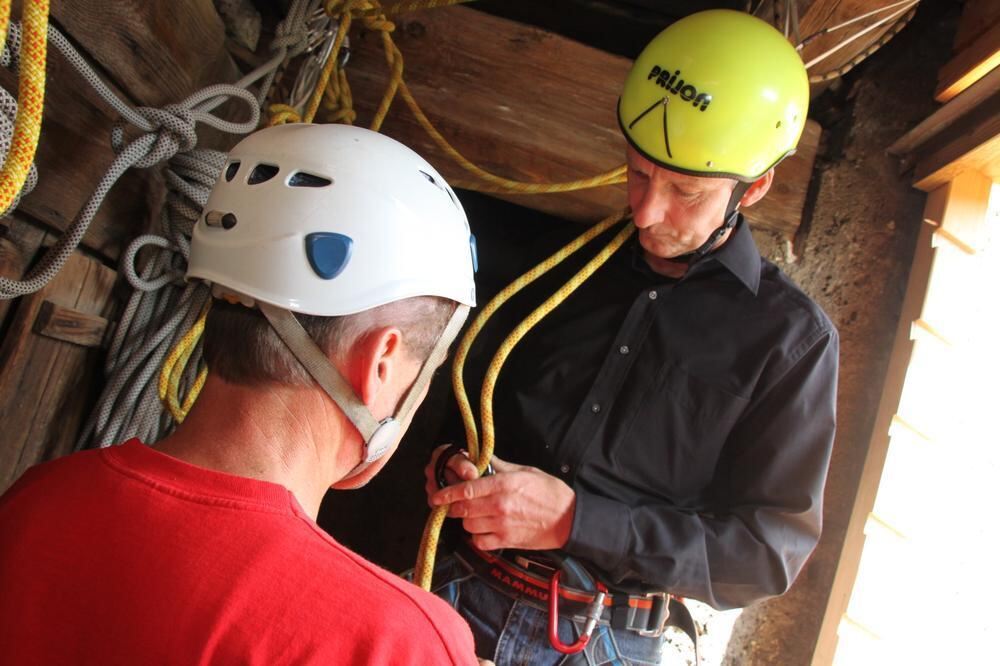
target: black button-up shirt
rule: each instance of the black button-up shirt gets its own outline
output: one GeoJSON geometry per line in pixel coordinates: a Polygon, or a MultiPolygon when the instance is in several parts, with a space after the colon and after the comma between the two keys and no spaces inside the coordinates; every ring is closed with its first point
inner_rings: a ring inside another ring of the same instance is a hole
{"type": "MultiPolygon", "coordinates": [[[[838,352],[838,333],[821,309],[758,251],[746,224],[741,222],[725,245],[674,281],[650,271],[636,242],[628,243],[517,345],[500,373],[494,404],[498,456],[514,462],[533,465],[566,481],[577,493],[575,516],[567,550],[617,587],[665,590],[722,608],[739,606],[786,591],[817,542],[820,531],[822,494],[833,440],[838,352]]],[[[482,374],[467,372],[467,386],[479,386],[482,374]]],[[[535,294],[532,307],[548,294],[535,294]]]]}

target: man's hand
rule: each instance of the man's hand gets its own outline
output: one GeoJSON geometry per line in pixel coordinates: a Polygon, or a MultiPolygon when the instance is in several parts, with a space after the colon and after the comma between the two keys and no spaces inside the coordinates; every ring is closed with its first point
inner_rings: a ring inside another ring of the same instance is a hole
{"type": "Polygon", "coordinates": [[[494,457],[492,462],[496,475],[476,479],[475,466],[466,458],[456,455],[448,462],[445,476],[451,485],[439,490],[433,477],[436,458],[443,451],[442,447],[436,450],[426,471],[429,502],[431,507],[450,504],[448,516],[463,519],[463,526],[470,534],[473,545],[482,550],[492,550],[509,547],[538,550],[562,548],[569,539],[575,509],[575,492],[563,481],[536,468],[508,463],[494,457]]]}
{"type": "MultiPolygon", "coordinates": [[[[472,480],[478,478],[478,473],[476,467],[463,452],[463,455],[453,455],[447,462],[444,475],[447,485],[453,485],[465,480],[472,480]]],[[[438,458],[450,445],[446,444],[438,447],[433,451],[430,462],[425,468],[425,490],[428,500],[428,504],[433,508],[431,497],[440,489],[435,476],[435,470],[438,458]]]]}

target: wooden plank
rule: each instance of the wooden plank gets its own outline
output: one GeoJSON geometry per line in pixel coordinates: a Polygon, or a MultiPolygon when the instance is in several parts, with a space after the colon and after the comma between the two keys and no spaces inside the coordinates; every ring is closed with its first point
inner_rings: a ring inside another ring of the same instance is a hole
{"type": "Polygon", "coordinates": [[[105,318],[83,312],[56,304],[51,301],[43,301],[33,327],[35,333],[48,337],[86,347],[101,347],[109,322],[105,318]]]}
{"type": "Polygon", "coordinates": [[[10,327],[0,347],[0,384],[4,389],[0,394],[0,421],[3,425],[0,449],[0,493],[4,490],[28,467],[43,460],[69,453],[95,394],[100,356],[99,351],[32,333],[32,327],[45,301],[96,316],[109,317],[114,307],[111,292],[117,273],[98,262],[77,252],[67,262],[64,268],[49,285],[39,292],[21,299],[10,327]]]}
{"type": "Polygon", "coordinates": [[[965,0],[962,13],[955,35],[954,46],[954,52],[962,51],[986,30],[1000,20],[1000,0],[965,0]]]}
{"type": "MultiPolygon", "coordinates": [[[[592,176],[623,164],[625,143],[618,129],[615,112],[617,97],[631,62],[532,27],[462,7],[451,7],[400,15],[394,36],[405,60],[404,77],[418,102],[441,133],[465,156],[488,171],[517,180],[533,182],[568,181],[592,176]]],[[[625,186],[620,185],[561,194],[497,195],[515,203],[575,220],[594,221],[626,205],[625,186]]],[[[361,125],[368,124],[389,79],[379,36],[369,32],[352,36],[352,57],[348,70],[361,125]]],[[[406,143],[429,159],[450,181],[470,177],[442,153],[417,123],[401,99],[396,99],[382,131],[406,143]]]]}
{"type": "Polygon", "coordinates": [[[974,123],[964,123],[959,127],[960,132],[946,143],[920,159],[916,165],[914,173],[914,186],[924,191],[931,191],[950,181],[963,172],[973,171],[994,179],[1000,178],[1000,99],[995,105],[997,113],[985,113],[985,121],[974,123]]]}
{"type": "Polygon", "coordinates": [[[904,156],[914,152],[995,97],[1000,96],[1000,68],[995,68],[986,76],[948,102],[890,146],[888,152],[895,155],[904,156]]]}
{"type": "MultiPolygon", "coordinates": [[[[21,279],[31,261],[36,255],[46,236],[45,232],[16,214],[0,221],[0,277],[15,279],[21,279]]],[[[3,331],[3,324],[13,303],[13,299],[0,299],[0,331],[3,331]]]]}
{"type": "Polygon", "coordinates": [[[74,0],[55,3],[52,13],[59,25],[98,62],[117,84],[135,101],[147,106],[161,106],[179,101],[206,84],[236,81],[241,76],[224,47],[225,28],[211,0],[158,1],[138,0],[74,0]]]}
{"type": "Polygon", "coordinates": [[[793,239],[801,221],[805,201],[822,132],[820,125],[811,119],[807,121],[795,153],[789,157],[775,169],[775,177],[770,191],[762,200],[753,206],[744,210],[744,215],[753,226],[777,232],[787,239],[793,239]]]}
{"type": "MultiPolygon", "coordinates": [[[[557,182],[589,177],[623,164],[625,144],[618,127],[615,110],[622,83],[632,63],[628,59],[611,55],[539,29],[461,7],[450,7],[399,16],[394,36],[405,60],[404,77],[418,102],[439,131],[467,158],[489,171],[508,178],[532,182],[557,182]]],[[[780,169],[774,194],[764,199],[752,214],[757,225],[791,236],[798,227],[819,134],[818,125],[809,128],[799,155],[780,169]]],[[[389,81],[379,34],[354,33],[348,71],[360,124],[367,127],[389,81]]],[[[626,205],[625,185],[567,193],[534,195],[502,194],[499,198],[569,219],[591,223],[626,205]]],[[[470,176],[442,152],[419,125],[400,98],[395,99],[382,131],[409,145],[429,159],[450,180],[467,180],[470,176]]]]}
{"type": "Polygon", "coordinates": [[[998,21],[939,70],[937,86],[934,97],[938,102],[946,102],[986,75],[1000,64],[1000,21],[998,21]]]}

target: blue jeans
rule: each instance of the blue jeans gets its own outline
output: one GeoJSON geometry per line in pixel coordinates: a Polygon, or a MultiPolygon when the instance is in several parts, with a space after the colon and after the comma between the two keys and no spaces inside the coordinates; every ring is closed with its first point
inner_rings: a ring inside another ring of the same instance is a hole
{"type": "MultiPolygon", "coordinates": [[[[471,627],[478,657],[491,659],[499,666],[585,665],[590,666],[610,665],[660,665],[664,638],[643,637],[634,632],[613,630],[609,627],[597,625],[586,648],[578,655],[564,655],[551,647],[548,637],[548,613],[497,591],[476,575],[458,558],[450,555],[439,563],[434,572],[434,593],[447,601],[464,617],[471,627]]],[[[583,627],[565,618],[560,618],[558,630],[561,641],[566,645],[575,642],[583,627]]]]}

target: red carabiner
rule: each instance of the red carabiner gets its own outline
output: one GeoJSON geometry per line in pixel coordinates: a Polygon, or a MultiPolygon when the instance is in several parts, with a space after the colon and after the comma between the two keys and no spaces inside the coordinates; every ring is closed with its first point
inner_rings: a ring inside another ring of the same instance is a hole
{"type": "Polygon", "coordinates": [[[575,643],[569,645],[562,643],[558,635],[558,612],[559,582],[561,571],[557,570],[552,576],[549,587],[549,637],[550,643],[554,649],[563,654],[576,654],[583,650],[588,643],[603,609],[603,603],[608,589],[602,584],[597,582],[598,589],[586,615],[587,620],[580,636],[575,643]]]}

